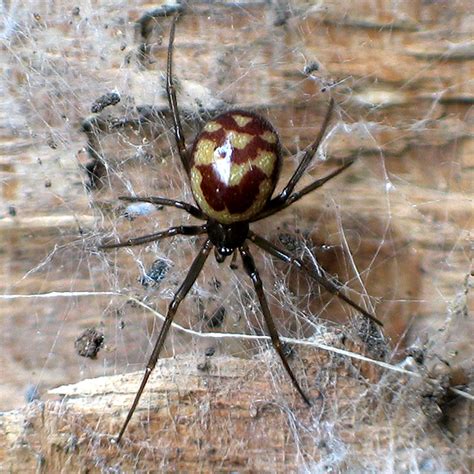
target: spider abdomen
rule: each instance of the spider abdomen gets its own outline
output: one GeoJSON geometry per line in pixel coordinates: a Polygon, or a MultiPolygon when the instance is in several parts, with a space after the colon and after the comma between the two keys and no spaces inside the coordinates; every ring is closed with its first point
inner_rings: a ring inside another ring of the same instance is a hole
{"type": "Polygon", "coordinates": [[[223,224],[245,221],[256,215],[270,198],[277,182],[281,165],[281,154],[278,134],[271,124],[261,116],[247,111],[236,110],[226,112],[207,122],[200,134],[196,137],[192,149],[190,173],[192,192],[197,203],[208,216],[223,224]]]}

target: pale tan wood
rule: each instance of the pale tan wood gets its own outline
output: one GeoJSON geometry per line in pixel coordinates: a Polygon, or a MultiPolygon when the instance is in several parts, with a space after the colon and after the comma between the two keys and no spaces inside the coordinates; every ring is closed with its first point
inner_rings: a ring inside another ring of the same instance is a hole
{"type": "MultiPolygon", "coordinates": [[[[397,472],[409,470],[413,464],[427,464],[436,469],[467,471],[470,461],[462,455],[469,450],[472,404],[466,400],[459,402],[450,410],[447,432],[418,413],[426,390],[438,382],[433,378],[420,379],[399,374],[389,375],[376,395],[367,391],[367,382],[378,382],[381,371],[365,363],[343,361],[327,352],[303,349],[299,353],[309,380],[324,370],[329,373],[320,379],[328,382],[323,392],[309,391],[315,402],[310,411],[290,388],[275,391],[268,369],[281,373],[271,351],[252,361],[222,356],[197,365],[194,356],[160,360],[143,401],[120,447],[113,444],[113,434],[117,433],[142,373],[88,379],[52,390],[50,394],[63,397],[63,401],[35,402],[19,411],[5,413],[0,424],[0,469],[15,473],[38,470],[42,472],[100,472],[113,466],[123,472],[190,471],[208,472],[242,470],[249,472],[295,472],[303,468],[313,470],[322,465],[336,465],[342,471],[358,471],[397,462],[397,472]],[[447,436],[456,436],[456,442],[448,449],[447,436]],[[404,448],[391,455],[392,446],[404,448]]],[[[345,347],[336,334],[328,334],[323,341],[337,348],[345,347]]],[[[349,348],[360,352],[361,346],[349,348]]]]}
{"type": "MultiPolygon", "coordinates": [[[[239,106],[254,107],[271,119],[281,134],[286,156],[304,148],[313,139],[324,114],[329,95],[320,88],[338,84],[330,90],[339,105],[334,123],[339,123],[325,145],[331,161],[314,167],[310,175],[319,176],[348,157],[359,156],[358,162],[342,176],[271,223],[290,235],[300,232],[328,270],[346,279],[354,279],[354,268],[347,264],[344,237],[365,284],[351,283],[354,290],[382,300],[377,307],[393,345],[408,330],[410,340],[432,336],[442,325],[458,295],[463,294],[465,276],[472,271],[472,244],[474,175],[472,5],[470,1],[440,2],[364,1],[355,6],[345,1],[252,3],[242,6],[193,4],[180,21],[176,43],[176,72],[181,87],[180,104],[188,116],[202,104],[211,109],[223,101],[239,106]],[[311,80],[302,71],[313,63],[320,65],[311,80]]],[[[138,260],[149,266],[156,257],[152,252],[118,253],[116,262],[98,255],[93,248],[107,228],[117,235],[141,235],[156,226],[182,221],[182,213],[157,211],[150,219],[140,218],[130,224],[121,218],[117,196],[129,193],[126,182],[137,192],[191,200],[174,156],[170,157],[170,124],[166,116],[154,132],[123,131],[100,139],[101,151],[111,167],[105,186],[89,194],[84,188],[85,172],[77,165],[87,163],[86,140],[79,123],[90,114],[90,106],[99,95],[117,88],[124,100],[103,113],[119,116],[133,103],[166,107],[162,84],[169,22],[159,19],[149,38],[150,56],[141,64],[137,52],[141,39],[134,24],[146,12],[158,7],[160,2],[96,2],[92,5],[57,1],[32,3],[15,13],[20,36],[7,29],[0,53],[2,100],[0,107],[0,294],[29,295],[64,291],[63,297],[0,300],[1,364],[0,407],[5,410],[21,407],[27,386],[39,384],[42,397],[51,387],[99,375],[125,372],[143,367],[159,322],[149,312],[126,303],[127,298],[99,293],[120,290],[143,297],[150,293],[140,286],[138,260]],[[106,346],[94,362],[78,358],[73,341],[90,326],[99,326],[106,336],[106,346]]],[[[453,365],[467,365],[473,323],[465,319],[451,339],[437,348],[441,357],[450,356],[453,365]]],[[[294,303],[297,310],[327,318],[346,322],[349,312],[324,294],[294,303]]],[[[210,263],[203,286],[214,277],[223,282],[223,300],[229,302],[233,331],[249,329],[240,318],[227,270],[210,263]]],[[[161,248],[175,262],[169,292],[180,282],[196,247],[191,244],[176,254],[173,242],[161,248]]],[[[384,417],[363,438],[406,441],[399,425],[384,417]]],[[[193,351],[199,361],[210,342],[177,335],[165,354],[193,351]]],[[[462,446],[456,452],[436,429],[426,428],[427,440],[451,466],[450,449],[466,467],[462,446]]],[[[288,309],[273,301],[272,309],[283,333],[308,336],[308,329],[287,320],[288,309]]],[[[93,408],[89,424],[77,422],[78,413],[56,419],[62,405],[52,402],[47,411],[51,423],[67,434],[68,424],[95,425],[93,408]]],[[[22,459],[32,467],[43,455],[50,463],[56,438],[48,439],[49,428],[39,433],[42,449],[22,459]]],[[[294,294],[318,291],[305,280],[276,265],[294,294]]],[[[252,358],[254,345],[225,341],[215,345],[217,355],[243,353],[252,358]]],[[[201,328],[194,299],[184,306],[177,322],[201,328]]],[[[39,417],[38,408],[28,407],[19,415],[7,414],[8,426],[23,420],[30,409],[39,417]]],[[[73,454],[59,455],[53,465],[58,471],[66,460],[76,466],[73,454]]],[[[263,277],[274,288],[275,271],[267,261],[263,277]]],[[[264,223],[256,229],[278,242],[278,236],[264,223]]],[[[253,458],[255,470],[269,460],[261,451],[253,458]]],[[[373,446],[350,446],[354,453],[367,456],[373,446]]],[[[21,447],[20,425],[15,426],[10,441],[21,447]]],[[[159,297],[152,303],[163,314],[169,300],[159,297]]],[[[270,437],[274,425],[259,421],[259,428],[270,437]]],[[[219,454],[215,454],[203,470],[218,467],[219,454]]],[[[187,119],[187,133],[190,138],[199,126],[187,119]]],[[[357,438],[357,428],[347,428],[345,440],[357,438]]],[[[337,397],[349,398],[344,382],[337,390],[337,397]]],[[[285,454],[279,453],[275,468],[285,466],[285,454]]],[[[472,312],[472,297],[466,297],[466,313],[472,312]]],[[[425,446],[414,434],[409,445],[425,446]]],[[[238,457],[230,469],[241,469],[242,461],[238,457]]],[[[219,415],[234,420],[231,408],[219,415]]],[[[276,446],[284,447],[287,439],[281,434],[276,446]]],[[[284,177],[295,162],[287,160],[284,177]]],[[[57,442],[62,447],[70,435],[66,434],[57,442]]],[[[110,434],[103,425],[96,433],[110,434]]],[[[88,468],[97,457],[83,461],[88,468]]],[[[21,449],[12,452],[21,460],[21,449]]]]}

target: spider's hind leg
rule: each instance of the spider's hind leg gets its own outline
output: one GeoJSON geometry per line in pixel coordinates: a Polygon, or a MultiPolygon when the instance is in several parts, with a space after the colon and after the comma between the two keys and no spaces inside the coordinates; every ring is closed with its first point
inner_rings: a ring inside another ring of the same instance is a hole
{"type": "Polygon", "coordinates": [[[318,149],[321,142],[324,136],[332,116],[335,104],[335,100],[331,98],[327,112],[320,130],[316,139],[306,150],[303,157],[294,173],[283,190],[274,198],[269,202],[274,206],[284,204],[292,194],[295,187],[305,172],[318,149]]]}
{"type": "Polygon", "coordinates": [[[119,199],[123,201],[132,202],[145,202],[160,206],[166,206],[175,207],[184,210],[193,216],[199,219],[206,220],[207,216],[198,208],[195,206],[185,202],[166,198],[151,196],[120,196],[119,199]]]}
{"type": "Polygon", "coordinates": [[[274,214],[286,208],[303,197],[307,194],[317,189],[344,171],[353,164],[354,164],[355,160],[351,160],[323,177],[317,179],[310,184],[288,196],[287,200],[281,201],[277,197],[270,200],[266,206],[251,222],[257,221],[274,214]]]}
{"type": "Polygon", "coordinates": [[[237,260],[237,254],[238,256],[237,250],[235,250],[232,256],[232,257],[231,261],[229,265],[230,269],[234,270],[238,269],[237,260]]]}

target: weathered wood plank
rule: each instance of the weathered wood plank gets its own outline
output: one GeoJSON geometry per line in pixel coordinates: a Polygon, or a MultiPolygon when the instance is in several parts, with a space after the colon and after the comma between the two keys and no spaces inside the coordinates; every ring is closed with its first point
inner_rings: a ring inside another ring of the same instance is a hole
{"type": "MultiPolygon", "coordinates": [[[[301,248],[308,246],[329,271],[350,282],[356,294],[371,296],[394,344],[408,330],[408,341],[437,334],[458,295],[463,293],[465,276],[472,271],[472,192],[474,186],[472,1],[464,0],[445,2],[369,0],[352,5],[344,1],[306,2],[193,3],[180,20],[176,42],[176,72],[180,90],[179,99],[189,141],[200,125],[199,116],[226,104],[256,108],[273,122],[281,134],[286,157],[306,147],[317,133],[330,93],[338,102],[337,115],[323,149],[331,159],[314,167],[305,182],[356,155],[360,160],[342,176],[273,221],[256,227],[271,239],[301,248]]],[[[191,199],[173,152],[163,82],[169,20],[157,17],[149,25],[147,57],[139,58],[144,39],[135,25],[145,12],[160,8],[160,2],[57,2],[30,2],[27,8],[6,7],[0,53],[0,294],[38,295],[34,299],[0,299],[1,367],[0,409],[20,408],[29,386],[38,386],[42,398],[51,386],[142,368],[160,322],[148,311],[127,302],[127,294],[145,298],[161,313],[184,275],[196,244],[178,240],[153,248],[102,256],[94,247],[106,235],[139,235],[183,220],[179,212],[162,211],[128,222],[116,197],[132,192],[191,199]],[[84,165],[90,162],[80,122],[91,115],[90,106],[100,95],[115,90],[121,93],[122,103],[106,108],[102,115],[138,117],[132,105],[150,105],[163,112],[154,127],[123,128],[96,141],[109,168],[101,189],[86,191],[84,165]],[[95,361],[78,358],[73,341],[92,325],[104,332],[106,345],[95,361]],[[174,265],[159,288],[144,288],[139,280],[159,256],[174,265]],[[63,292],[63,297],[41,298],[47,292],[63,292]],[[99,293],[119,290],[125,297],[99,293]]],[[[179,459],[183,470],[210,469],[243,469],[246,430],[254,429],[275,448],[273,465],[269,453],[251,449],[254,470],[270,465],[276,470],[298,465],[285,414],[274,410],[254,423],[243,409],[233,412],[234,391],[217,408],[211,403],[217,392],[207,387],[198,393],[200,410],[210,400],[214,437],[225,431],[225,439],[187,453],[155,452],[144,437],[160,437],[153,429],[137,431],[124,465],[129,470],[145,450],[143,463],[179,459]],[[238,431],[243,448],[231,446],[238,431]],[[222,452],[239,448],[224,461],[222,452]]],[[[37,406],[4,415],[10,442],[17,446],[10,454],[33,469],[43,456],[57,470],[66,465],[90,468],[104,449],[104,466],[113,464],[114,449],[100,438],[110,431],[102,424],[82,436],[79,459],[62,450],[72,433],[95,424],[97,407],[87,397],[81,403],[92,404],[83,424],[74,406],[64,417],[58,402],[47,402],[45,419],[37,406]],[[35,423],[24,452],[21,440],[28,428],[14,424],[28,419],[30,409],[35,423]]],[[[270,261],[257,260],[269,289],[280,298],[270,301],[279,327],[287,336],[308,337],[312,327],[293,316],[298,313],[317,323],[319,317],[346,322],[351,313],[305,280],[270,261]]],[[[203,317],[223,305],[228,313],[222,331],[245,332],[260,319],[248,305],[249,288],[234,284],[243,275],[209,264],[199,291],[183,308],[176,322],[208,331],[203,317]],[[222,285],[217,292],[212,285],[216,278],[222,285]]],[[[370,426],[348,425],[338,431],[352,458],[364,457],[374,464],[389,443],[424,448],[422,437],[401,432],[406,419],[381,416],[370,426]],[[372,440],[366,446],[357,437],[372,440]]],[[[254,354],[255,346],[241,341],[207,341],[175,333],[165,354],[188,353],[190,346],[198,361],[211,345],[216,351],[215,364],[233,364],[221,354],[254,354]]],[[[457,451],[431,426],[426,441],[439,452],[432,458],[463,470],[470,439],[460,436],[457,451]]],[[[472,323],[465,319],[450,339],[436,349],[454,365],[466,365],[472,323]]],[[[343,380],[327,397],[334,403],[364,389],[355,382],[343,380]]],[[[313,457],[335,455],[316,447],[321,430],[306,439],[313,457]]],[[[173,413],[192,409],[169,393],[173,413]]],[[[108,402],[128,408],[119,394],[112,393],[108,402]]],[[[245,403],[252,404],[254,386],[250,384],[245,403]]],[[[284,173],[287,177],[295,161],[287,158],[284,173]]],[[[466,312],[472,311],[472,298],[466,297],[466,312]]],[[[173,438],[177,448],[189,438],[173,438]]],[[[161,423],[151,411],[151,425],[161,423]]],[[[343,329],[349,339],[352,331],[345,325],[343,329]]],[[[415,403],[413,412],[423,419],[415,403]]]]}

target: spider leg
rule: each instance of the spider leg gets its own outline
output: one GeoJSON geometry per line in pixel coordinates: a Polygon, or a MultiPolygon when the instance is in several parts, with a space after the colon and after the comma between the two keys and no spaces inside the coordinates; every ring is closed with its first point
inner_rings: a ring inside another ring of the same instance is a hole
{"type": "Polygon", "coordinates": [[[167,64],[167,69],[166,90],[173,120],[173,129],[178,150],[179,155],[183,166],[188,175],[190,167],[188,154],[186,148],[184,136],[180,119],[175,87],[173,82],[172,63],[173,48],[176,24],[179,17],[179,12],[174,17],[171,25],[168,49],[167,64]]]}
{"type": "Polygon", "coordinates": [[[174,207],[184,210],[194,217],[205,220],[207,219],[206,215],[197,207],[182,201],[175,200],[159,197],[150,196],[148,197],[142,197],[122,196],[118,198],[123,201],[132,202],[147,202],[153,204],[174,207]]]}
{"type": "Polygon", "coordinates": [[[236,261],[237,263],[237,258],[238,254],[236,250],[235,250],[232,256],[232,258],[229,266],[231,270],[236,270],[238,267],[236,261]]]}
{"type": "Polygon", "coordinates": [[[172,323],[174,317],[181,302],[185,297],[198,277],[213,246],[209,238],[202,247],[199,253],[194,260],[185,279],[175,294],[173,299],[169,305],[166,317],[159,334],[152,353],[146,366],[145,373],[130,409],[119,433],[116,439],[116,443],[119,443],[137,406],[151,373],[156,365],[158,359],[162,348],[172,323]]]}
{"type": "Polygon", "coordinates": [[[270,200],[265,209],[269,208],[273,208],[286,202],[293,192],[296,185],[304,173],[317,150],[320,144],[328,126],[334,109],[335,102],[332,97],[322,125],[318,135],[316,139],[306,150],[303,157],[296,170],[281,193],[274,198],[270,200]]]}
{"type": "Polygon", "coordinates": [[[100,249],[106,249],[135,246],[159,240],[163,238],[170,237],[177,235],[187,235],[191,236],[203,234],[207,232],[207,225],[201,226],[177,226],[152,234],[115,243],[105,244],[98,247],[100,249]]]}
{"type": "Polygon", "coordinates": [[[265,239],[250,231],[249,232],[249,239],[262,249],[274,256],[287,263],[295,265],[298,269],[306,271],[309,275],[328,291],[336,296],[361,313],[367,318],[383,327],[383,323],[350,299],[341,292],[341,288],[328,279],[320,275],[311,268],[306,265],[299,259],[294,257],[288,252],[274,245],[265,239]]]}
{"type": "Polygon", "coordinates": [[[307,404],[311,406],[311,403],[301,388],[294,375],[288,363],[276,328],[272,318],[264,292],[262,282],[257,269],[253,258],[246,244],[245,244],[239,248],[245,270],[251,279],[253,283],[270,336],[272,343],[282,362],[284,367],[296,389],[307,404]]]}
{"type": "Polygon", "coordinates": [[[325,176],[316,180],[312,183],[300,190],[292,194],[283,202],[276,202],[277,197],[271,200],[259,214],[251,220],[254,222],[274,214],[289,206],[307,194],[322,186],[324,184],[341,173],[356,161],[352,160],[325,176]]]}
{"type": "Polygon", "coordinates": [[[164,4],[164,5],[157,7],[147,11],[138,19],[136,23],[138,27],[140,35],[142,41],[139,47],[140,54],[139,58],[144,64],[146,59],[149,57],[152,44],[150,41],[152,33],[157,24],[159,19],[184,10],[184,6],[179,4],[173,5],[164,4]]]}

